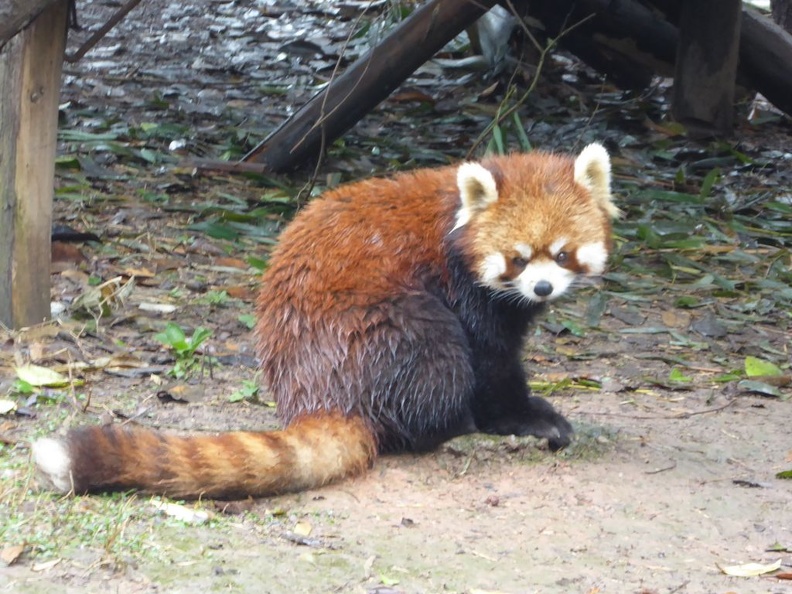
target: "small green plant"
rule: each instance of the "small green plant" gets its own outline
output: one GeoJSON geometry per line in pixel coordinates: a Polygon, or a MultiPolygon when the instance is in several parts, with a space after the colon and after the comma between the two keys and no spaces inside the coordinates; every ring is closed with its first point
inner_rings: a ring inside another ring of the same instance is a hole
{"type": "Polygon", "coordinates": [[[32,384],[25,380],[18,378],[11,384],[8,393],[9,395],[19,397],[25,396],[29,396],[35,392],[36,388],[32,384]]]}
{"type": "Polygon", "coordinates": [[[177,324],[169,322],[164,331],[155,335],[156,339],[173,350],[176,361],[170,375],[180,379],[189,376],[198,366],[200,362],[196,354],[197,350],[212,334],[211,330],[201,327],[195,328],[192,336],[188,339],[183,329],[177,324]]]}
{"type": "Polygon", "coordinates": [[[242,386],[228,397],[229,402],[238,402],[243,400],[255,403],[259,402],[259,392],[260,388],[257,381],[255,380],[245,380],[242,382],[242,386]]]}
{"type": "Polygon", "coordinates": [[[256,316],[252,314],[242,314],[238,316],[238,321],[244,326],[251,331],[255,327],[256,323],[256,316]]]}
{"type": "Polygon", "coordinates": [[[212,306],[226,306],[229,300],[229,294],[225,291],[219,291],[211,290],[206,293],[200,300],[202,302],[212,306]]]}

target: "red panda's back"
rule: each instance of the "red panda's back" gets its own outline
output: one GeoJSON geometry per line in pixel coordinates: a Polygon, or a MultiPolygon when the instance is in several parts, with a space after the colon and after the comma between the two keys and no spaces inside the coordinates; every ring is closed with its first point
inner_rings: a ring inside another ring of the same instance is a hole
{"type": "Polygon", "coordinates": [[[410,287],[426,267],[436,269],[440,264],[440,252],[443,235],[449,231],[455,203],[453,171],[440,169],[399,175],[394,178],[368,180],[328,192],[301,212],[283,233],[263,280],[262,297],[272,298],[274,293],[286,292],[294,298],[313,302],[318,310],[334,305],[325,301],[324,296],[331,295],[338,299],[379,299],[399,286],[410,287]]]}
{"type": "Polygon", "coordinates": [[[444,283],[445,267],[441,244],[453,226],[457,200],[454,170],[445,168],[398,175],[393,178],[368,180],[328,192],[305,208],[285,230],[264,275],[258,301],[257,345],[264,381],[276,400],[281,418],[287,422],[304,413],[336,407],[350,413],[362,398],[368,397],[364,381],[353,381],[377,366],[376,353],[396,348],[403,329],[398,327],[405,297],[423,295],[430,283],[434,288],[444,283]]]}

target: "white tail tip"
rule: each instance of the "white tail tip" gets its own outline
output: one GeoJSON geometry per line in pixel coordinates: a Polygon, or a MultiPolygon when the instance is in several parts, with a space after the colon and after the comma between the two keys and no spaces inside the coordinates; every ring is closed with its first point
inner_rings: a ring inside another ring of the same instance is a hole
{"type": "Polygon", "coordinates": [[[33,443],[31,447],[33,460],[38,470],[38,476],[45,487],[64,493],[72,492],[71,461],[67,447],[63,441],[50,438],[43,438],[33,443]]]}

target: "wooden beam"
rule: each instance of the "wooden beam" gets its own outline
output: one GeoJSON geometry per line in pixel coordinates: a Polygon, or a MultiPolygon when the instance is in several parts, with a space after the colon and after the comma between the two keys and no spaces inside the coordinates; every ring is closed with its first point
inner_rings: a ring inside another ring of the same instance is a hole
{"type": "Polygon", "coordinates": [[[0,3],[0,48],[30,23],[46,8],[58,0],[2,0],[0,3]]]}
{"type": "Polygon", "coordinates": [[[0,102],[0,255],[0,322],[9,327],[16,328],[41,322],[50,316],[50,241],[59,95],[61,84],[61,70],[65,44],[68,0],[60,0],[46,8],[31,25],[10,40],[0,51],[0,86],[3,96],[0,102]]]}
{"type": "Polygon", "coordinates": [[[734,95],[740,42],[741,0],[687,0],[682,6],[679,25],[680,31],[676,60],[672,106],[673,117],[687,126],[689,134],[700,136],[726,136],[732,133],[734,106],[734,95]]]}
{"type": "Polygon", "coordinates": [[[497,0],[430,0],[421,6],[365,55],[348,67],[344,73],[332,80],[326,89],[315,96],[258,146],[245,156],[244,161],[262,163],[262,170],[281,171],[300,165],[310,158],[318,156],[324,146],[350,128],[390,94],[409,76],[447,43],[491,8],[497,0]]]}
{"type": "Polygon", "coordinates": [[[792,116],[792,35],[765,16],[749,8],[742,11],[742,32],[743,42],[740,49],[740,69],[753,88],[757,90],[777,108],[792,116]]]}

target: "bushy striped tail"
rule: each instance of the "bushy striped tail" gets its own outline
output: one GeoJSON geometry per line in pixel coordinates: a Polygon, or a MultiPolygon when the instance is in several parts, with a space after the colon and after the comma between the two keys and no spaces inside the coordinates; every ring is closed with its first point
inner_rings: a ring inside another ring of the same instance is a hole
{"type": "Polygon", "coordinates": [[[298,419],[284,430],[269,432],[232,432],[213,435],[178,436],[134,426],[119,425],[87,426],[72,430],[63,438],[44,438],[32,444],[33,456],[40,478],[47,487],[61,492],[78,494],[125,490],[134,490],[183,499],[209,498],[226,499],[264,496],[313,488],[362,472],[371,466],[377,451],[375,438],[360,418],[329,414],[298,419]]]}

